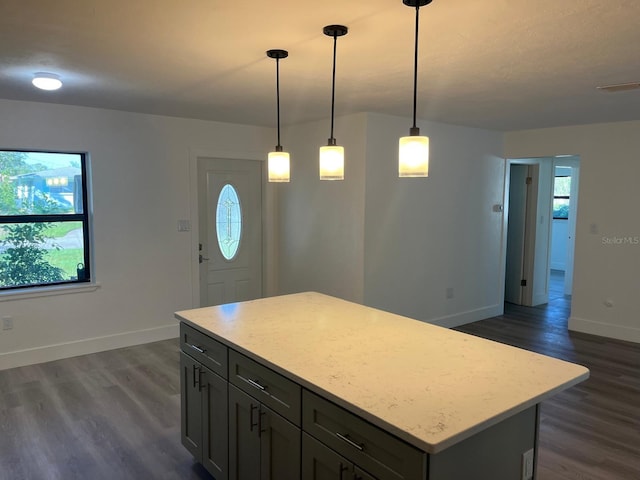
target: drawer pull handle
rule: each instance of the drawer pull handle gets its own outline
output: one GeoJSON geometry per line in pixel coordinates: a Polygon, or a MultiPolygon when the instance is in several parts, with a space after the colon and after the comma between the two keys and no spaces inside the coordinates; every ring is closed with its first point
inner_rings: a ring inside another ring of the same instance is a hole
{"type": "Polygon", "coordinates": [[[359,444],[348,438],[348,433],[347,435],[343,435],[337,432],[336,431],[335,435],[342,440],[360,451],[364,451],[364,446],[363,444],[359,444]]]}
{"type": "Polygon", "coordinates": [[[262,391],[266,391],[267,387],[260,384],[257,380],[255,381],[250,379],[246,379],[249,384],[258,389],[262,391]]]}
{"type": "Polygon", "coordinates": [[[200,353],[204,353],[206,351],[200,347],[196,345],[191,344],[187,344],[194,350],[195,350],[200,353]]]}

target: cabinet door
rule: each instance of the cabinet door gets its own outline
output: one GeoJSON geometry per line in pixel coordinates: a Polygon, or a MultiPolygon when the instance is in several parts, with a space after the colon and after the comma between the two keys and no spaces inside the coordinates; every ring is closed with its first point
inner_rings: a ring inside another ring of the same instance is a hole
{"type": "Polygon", "coordinates": [[[203,367],[204,371],[202,378],[202,422],[203,427],[202,454],[202,465],[218,480],[228,480],[228,382],[207,368],[203,367]]]}
{"type": "Polygon", "coordinates": [[[304,432],[302,434],[302,480],[351,480],[353,467],[352,464],[329,448],[319,442],[304,432]]]}
{"type": "Polygon", "coordinates": [[[200,364],[187,355],[181,352],[180,357],[181,379],[181,437],[182,443],[199,463],[202,459],[202,407],[201,394],[199,386],[200,378],[200,364]]]}
{"type": "Polygon", "coordinates": [[[261,404],[259,425],[261,446],[261,480],[300,480],[301,430],[281,416],[265,406],[261,404]]]}
{"type": "Polygon", "coordinates": [[[260,478],[260,439],[258,431],[258,422],[260,411],[260,403],[232,385],[228,385],[229,409],[229,480],[256,480],[260,478]]]}
{"type": "Polygon", "coordinates": [[[354,469],[354,480],[377,480],[376,478],[360,469],[359,467],[355,466],[354,469]]]}

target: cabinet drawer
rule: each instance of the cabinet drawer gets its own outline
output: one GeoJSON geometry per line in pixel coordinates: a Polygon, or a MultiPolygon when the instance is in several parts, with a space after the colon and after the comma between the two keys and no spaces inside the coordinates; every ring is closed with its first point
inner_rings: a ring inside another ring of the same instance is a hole
{"type": "Polygon", "coordinates": [[[392,435],[338,406],[304,389],[303,394],[303,431],[307,432],[349,460],[381,480],[424,480],[426,475],[426,454],[392,435]]]}
{"type": "Polygon", "coordinates": [[[292,381],[235,351],[229,350],[229,381],[296,425],[300,427],[301,405],[301,387],[292,381]]]}
{"type": "Polygon", "coordinates": [[[195,359],[225,379],[228,378],[228,372],[227,347],[221,343],[202,333],[184,323],[180,323],[180,342],[181,350],[188,354],[195,359]]]}

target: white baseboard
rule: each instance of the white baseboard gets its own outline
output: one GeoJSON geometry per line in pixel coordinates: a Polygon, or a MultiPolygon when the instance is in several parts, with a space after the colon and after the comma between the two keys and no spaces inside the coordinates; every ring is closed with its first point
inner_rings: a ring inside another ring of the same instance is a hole
{"type": "Polygon", "coordinates": [[[545,304],[549,302],[549,296],[548,292],[545,294],[534,294],[532,300],[532,305],[530,306],[536,306],[545,304]]]}
{"type": "Polygon", "coordinates": [[[640,328],[638,328],[599,322],[591,320],[582,319],[574,317],[570,317],[568,323],[568,329],[572,331],[584,333],[632,342],[636,343],[640,343],[640,328]]]}
{"type": "Polygon", "coordinates": [[[0,370],[57,360],[87,354],[93,353],[174,338],[179,337],[179,325],[178,323],[154,328],[116,334],[45,346],[4,353],[0,353],[0,370]]]}
{"type": "Polygon", "coordinates": [[[504,312],[504,304],[498,304],[491,306],[477,309],[428,320],[425,322],[448,328],[451,328],[489,318],[502,315],[504,312]]]}

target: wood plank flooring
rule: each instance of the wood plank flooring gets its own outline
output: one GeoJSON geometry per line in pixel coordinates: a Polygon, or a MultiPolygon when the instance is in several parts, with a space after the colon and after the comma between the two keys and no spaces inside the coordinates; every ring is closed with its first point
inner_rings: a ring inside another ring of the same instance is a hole
{"type": "Polygon", "coordinates": [[[570,297],[565,297],[557,285],[551,289],[550,301],[547,305],[531,308],[505,304],[505,315],[459,327],[458,330],[584,365],[592,371],[588,380],[542,403],[539,445],[538,480],[640,480],[640,345],[567,331],[570,303],[570,297]]]}
{"type": "Polygon", "coordinates": [[[180,444],[179,343],[176,339],[36,365],[0,371],[0,480],[98,480],[213,479],[180,444]]]}
{"type": "MultiPolygon", "coordinates": [[[[179,345],[176,339],[36,365],[0,371],[0,480],[117,480],[212,479],[180,444],[179,345]]],[[[507,306],[505,315],[463,326],[459,330],[585,365],[592,370],[590,379],[544,403],[542,407],[538,480],[640,480],[640,345],[567,332],[568,300],[560,292],[547,306],[534,308],[507,306]]]]}

